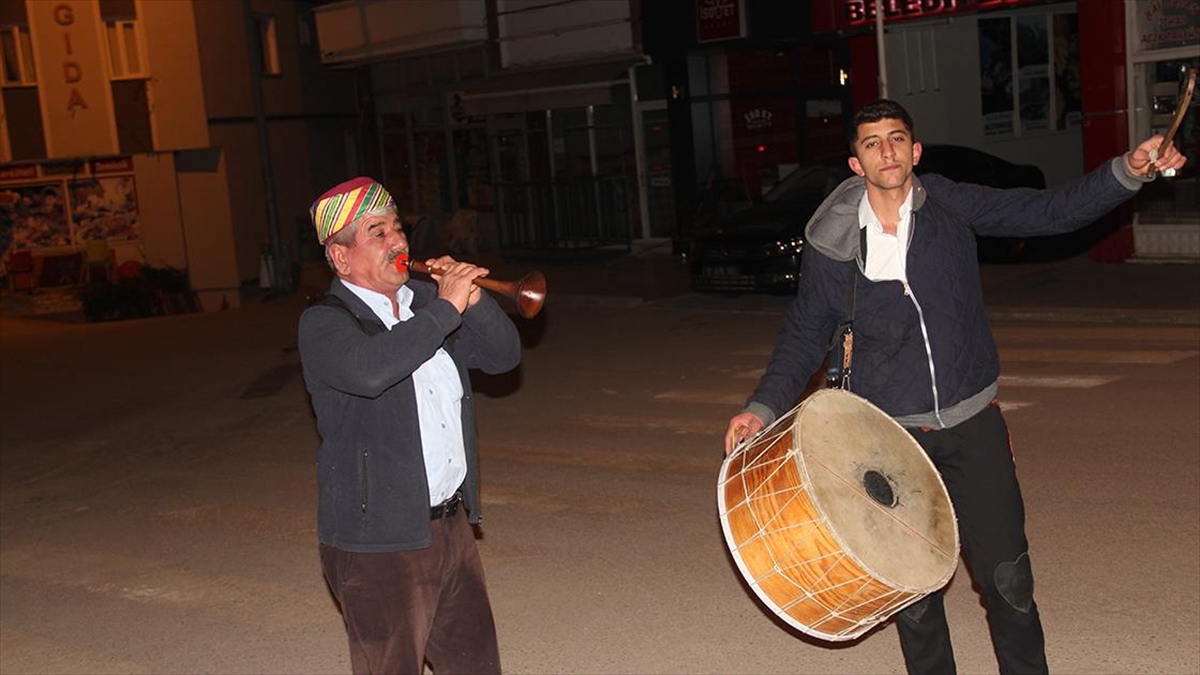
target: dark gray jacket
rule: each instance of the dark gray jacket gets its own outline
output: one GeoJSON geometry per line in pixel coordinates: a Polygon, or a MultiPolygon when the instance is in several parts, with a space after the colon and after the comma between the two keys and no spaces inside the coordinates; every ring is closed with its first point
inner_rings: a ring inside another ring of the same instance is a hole
{"type": "Polygon", "coordinates": [[[520,339],[510,318],[485,291],[479,302],[461,316],[449,302],[436,298],[436,284],[411,279],[414,317],[387,330],[376,314],[339,280],[334,280],[329,291],[344,302],[345,308],[320,303],[306,309],[299,320],[299,348],[304,375],[322,441],[317,458],[319,540],[325,544],[353,552],[387,552],[425,548],[430,545],[429,491],[424,463],[412,373],[443,346],[457,365],[463,390],[462,419],[467,465],[464,499],[473,523],[480,517],[475,415],[468,370],[473,367],[488,373],[500,373],[516,367],[520,359],[520,339]],[[377,330],[364,331],[363,322],[377,330]]]}
{"type": "Polygon", "coordinates": [[[865,277],[865,240],[859,226],[858,209],[866,184],[859,176],[846,180],[824,201],[807,224],[798,295],[787,311],[766,371],[745,407],[768,423],[794,407],[813,373],[822,364],[834,333],[847,313],[850,284],[856,277],[852,391],[866,398],[907,427],[946,428],[962,422],[984,408],[996,395],[1000,363],[983,304],[974,236],[1030,236],[1066,233],[1091,223],[1133,195],[1143,180],[1130,174],[1121,156],[1078,179],[1053,190],[999,189],[953,182],[936,174],[915,178],[906,267],[908,281],[871,281],[865,277]]]}

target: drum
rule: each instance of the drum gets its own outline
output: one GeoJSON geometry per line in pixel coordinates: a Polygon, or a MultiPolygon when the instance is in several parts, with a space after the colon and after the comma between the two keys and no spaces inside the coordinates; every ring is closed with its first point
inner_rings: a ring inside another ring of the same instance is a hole
{"type": "Polygon", "coordinates": [[[744,579],[763,602],[786,623],[814,637],[832,641],[854,640],[902,609],[948,583],[957,566],[959,541],[953,506],[936,469],[916,441],[890,417],[862,398],[838,388],[818,391],[727,457],[721,468],[716,495],[725,540],[744,579]]]}

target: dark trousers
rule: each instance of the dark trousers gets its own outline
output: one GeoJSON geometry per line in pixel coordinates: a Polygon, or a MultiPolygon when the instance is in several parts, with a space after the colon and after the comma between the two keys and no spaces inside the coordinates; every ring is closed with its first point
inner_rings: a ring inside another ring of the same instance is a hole
{"type": "Polygon", "coordinates": [[[320,553],[324,575],[342,611],[349,640],[352,670],[355,675],[391,673],[422,674],[426,660],[436,674],[451,673],[484,674],[501,673],[496,631],[476,542],[463,508],[454,515],[431,521],[432,545],[426,549],[388,553],[354,553],[321,544],[320,553]]]}
{"type": "MultiPolygon", "coordinates": [[[[998,406],[994,403],[960,425],[944,430],[909,430],[936,466],[947,488],[957,516],[962,548],[973,582],[981,592],[1000,673],[1048,673],[1042,628],[1033,594],[1033,582],[1024,527],[1024,506],[1016,475],[1008,430],[998,406]]],[[[908,673],[954,674],[956,670],[941,590],[897,614],[897,627],[908,673]]]]}

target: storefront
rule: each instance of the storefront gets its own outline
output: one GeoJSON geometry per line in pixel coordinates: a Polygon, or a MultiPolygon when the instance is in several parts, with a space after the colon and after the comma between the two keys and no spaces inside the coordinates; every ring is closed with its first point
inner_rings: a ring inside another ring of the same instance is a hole
{"type": "Polygon", "coordinates": [[[674,190],[679,234],[683,240],[715,218],[759,200],[768,189],[800,165],[838,155],[844,150],[843,132],[853,100],[850,72],[851,42],[836,34],[814,35],[810,29],[810,3],[757,3],[746,0],[694,0],[690,2],[642,3],[647,53],[664,68],[668,98],[665,114],[671,125],[674,190]]]}
{"type": "MultiPolygon", "coordinates": [[[[1191,69],[1200,69],[1200,2],[1172,2],[1168,0],[1126,0],[1125,21],[1127,40],[1127,83],[1130,137],[1136,140],[1167,131],[1179,103],[1181,78],[1191,69]]],[[[1197,119],[1200,103],[1195,96],[1175,138],[1176,145],[1190,160],[1184,170],[1172,177],[1163,177],[1142,189],[1133,206],[1134,249],[1137,257],[1148,259],[1200,259],[1200,136],[1197,119]]]]}
{"type": "MultiPolygon", "coordinates": [[[[922,141],[959,144],[981,149],[1013,162],[1039,165],[1049,186],[1060,184],[1129,149],[1130,145],[1166,129],[1175,110],[1180,72],[1200,62],[1200,3],[1176,0],[1089,0],[1075,3],[1044,0],[865,0],[816,0],[812,5],[814,33],[834,31],[848,39],[853,69],[855,108],[876,95],[862,88],[863,65],[875,60],[883,63],[887,96],[903,103],[914,115],[922,141]],[[877,3],[885,15],[884,58],[880,59],[873,39],[877,3]]],[[[1175,177],[1161,179],[1144,188],[1134,201],[1075,237],[1099,260],[1200,258],[1200,196],[1195,161],[1175,177]]],[[[1194,110],[1181,127],[1176,143],[1193,158],[1199,151],[1194,110]]]]}
{"type": "Polygon", "coordinates": [[[413,228],[415,246],[426,251],[492,249],[550,252],[607,249],[631,250],[634,241],[668,240],[675,228],[670,200],[671,170],[664,140],[668,135],[661,74],[642,54],[636,2],[529,3],[524,1],[391,3],[344,0],[320,6],[316,13],[323,63],[359,67],[368,74],[363,105],[376,127],[367,131],[368,144],[379,143],[368,158],[368,170],[380,173],[407,217],[426,226],[413,228]]]}
{"type": "Polygon", "coordinates": [[[425,224],[414,228],[414,247],[432,251],[450,244],[485,250],[630,248],[634,239],[670,238],[673,228],[673,209],[660,206],[662,187],[669,189],[669,162],[663,160],[661,85],[657,97],[647,89],[653,86],[652,66],[628,59],[481,79],[463,79],[440,86],[391,90],[382,82],[396,82],[392,74],[408,70],[430,57],[374,65],[382,176],[402,212],[425,224]],[[455,228],[470,227],[471,240],[457,243],[455,228]],[[642,97],[636,96],[638,73],[644,73],[642,97]],[[645,152],[651,152],[656,161],[648,163],[645,152]]]}
{"type": "Polygon", "coordinates": [[[839,66],[843,59],[837,44],[819,44],[776,46],[746,50],[698,51],[688,56],[694,162],[699,176],[703,176],[706,187],[733,181],[733,190],[745,201],[754,201],[802,162],[815,161],[844,153],[843,131],[849,92],[843,85],[845,70],[839,66]]]}

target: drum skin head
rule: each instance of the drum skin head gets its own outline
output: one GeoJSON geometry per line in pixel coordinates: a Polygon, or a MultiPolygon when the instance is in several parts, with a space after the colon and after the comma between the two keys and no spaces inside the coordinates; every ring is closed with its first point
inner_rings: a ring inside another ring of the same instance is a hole
{"type": "Polygon", "coordinates": [[[954,511],[939,474],[923,450],[901,426],[862,398],[837,390],[825,390],[809,398],[794,428],[801,466],[814,501],[845,548],[866,569],[900,589],[911,590],[936,589],[948,581],[958,561],[958,535],[954,511]]]}

